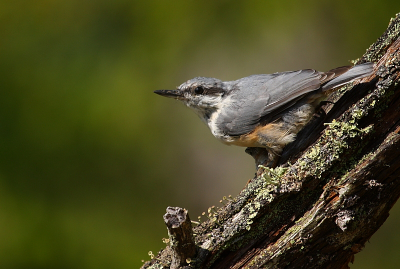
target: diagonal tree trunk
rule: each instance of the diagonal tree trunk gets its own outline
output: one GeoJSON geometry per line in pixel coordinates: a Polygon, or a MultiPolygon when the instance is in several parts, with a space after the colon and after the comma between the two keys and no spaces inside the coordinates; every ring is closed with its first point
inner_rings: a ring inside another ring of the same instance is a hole
{"type": "MultiPolygon", "coordinates": [[[[180,236],[174,236],[175,231],[169,230],[170,244],[153,259],[145,263],[142,268],[330,268],[347,268],[355,253],[361,251],[365,243],[385,221],[392,207],[400,195],[400,13],[396,18],[392,19],[387,30],[357,63],[368,61],[377,63],[374,74],[353,87],[347,87],[332,97],[335,102],[325,117],[317,117],[298,135],[298,139],[292,144],[287,146],[281,158],[280,165],[276,169],[260,168],[255,176],[235,199],[227,199],[223,208],[209,210],[209,219],[194,228],[192,237],[188,213],[177,217],[185,226],[179,229],[180,236]],[[191,247],[186,253],[184,245],[196,247],[196,251],[191,247]],[[186,242],[178,242],[182,236],[186,242]]],[[[177,213],[183,210],[174,209],[177,213]]],[[[175,217],[168,215],[169,220],[175,217]]]]}

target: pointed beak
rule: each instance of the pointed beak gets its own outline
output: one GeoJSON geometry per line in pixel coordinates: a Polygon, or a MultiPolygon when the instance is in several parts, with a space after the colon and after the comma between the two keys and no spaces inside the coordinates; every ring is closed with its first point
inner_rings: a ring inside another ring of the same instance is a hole
{"type": "Polygon", "coordinates": [[[162,96],[177,99],[184,99],[183,92],[179,90],[155,90],[154,93],[155,93],[162,96]]]}

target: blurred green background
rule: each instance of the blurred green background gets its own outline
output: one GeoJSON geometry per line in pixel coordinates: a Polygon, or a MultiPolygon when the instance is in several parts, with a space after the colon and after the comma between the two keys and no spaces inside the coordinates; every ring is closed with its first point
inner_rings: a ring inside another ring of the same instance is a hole
{"type": "MultiPolygon", "coordinates": [[[[167,206],[187,207],[193,220],[211,205],[217,205],[223,195],[237,195],[254,173],[254,161],[240,148],[224,146],[213,137],[195,114],[177,102],[152,94],[155,89],[171,89],[194,76],[209,76],[227,80],[234,80],[248,75],[306,68],[314,68],[322,71],[349,64],[349,60],[358,58],[383,32],[400,7],[399,0],[363,1],[280,0],[270,1],[87,1],[16,0],[0,2],[0,264],[0,268],[137,268],[148,258],[148,251],[155,253],[164,246],[161,239],[167,236],[162,217],[167,206]]],[[[391,211],[391,216],[362,252],[355,257],[353,268],[395,268],[400,263],[400,205],[391,211]]]]}

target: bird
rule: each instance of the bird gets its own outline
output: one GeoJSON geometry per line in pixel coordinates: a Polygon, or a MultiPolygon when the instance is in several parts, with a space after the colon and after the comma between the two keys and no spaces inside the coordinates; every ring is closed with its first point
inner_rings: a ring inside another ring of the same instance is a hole
{"type": "Polygon", "coordinates": [[[371,75],[374,67],[373,63],[367,62],[358,65],[339,67],[326,72],[321,72],[311,69],[264,74],[252,75],[232,81],[222,81],[216,78],[202,77],[196,77],[185,82],[173,90],[157,90],[153,93],[166,97],[177,99],[193,110],[208,127],[213,135],[224,144],[240,146],[250,148],[265,148],[268,153],[268,161],[266,165],[270,167],[275,167],[285,146],[295,140],[298,132],[307,124],[329,95],[340,87],[355,80],[371,75]]]}

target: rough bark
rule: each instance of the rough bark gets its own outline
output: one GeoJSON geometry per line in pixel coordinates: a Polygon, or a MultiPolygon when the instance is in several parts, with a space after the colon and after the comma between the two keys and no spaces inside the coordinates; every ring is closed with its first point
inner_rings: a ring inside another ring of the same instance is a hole
{"type": "Polygon", "coordinates": [[[192,227],[190,219],[187,210],[177,207],[167,207],[167,212],[164,216],[164,221],[167,227],[168,231],[169,238],[169,242],[171,249],[171,263],[170,268],[173,269],[179,268],[191,262],[191,258],[195,256],[196,252],[196,246],[194,241],[192,227]]]}
{"type": "MultiPolygon", "coordinates": [[[[352,87],[348,86],[333,96],[334,103],[325,117],[318,116],[298,135],[298,139],[284,150],[279,167],[272,169],[260,168],[255,176],[237,197],[225,200],[226,204],[221,208],[209,210],[209,219],[193,229],[197,252],[184,266],[192,268],[347,268],[355,253],[361,251],[365,243],[385,221],[392,207],[400,195],[400,88],[399,84],[400,70],[400,13],[396,18],[392,19],[387,30],[357,63],[368,61],[376,63],[375,73],[352,87]]],[[[144,264],[142,268],[170,268],[174,252],[173,247],[167,246],[156,258],[144,264]]]]}

